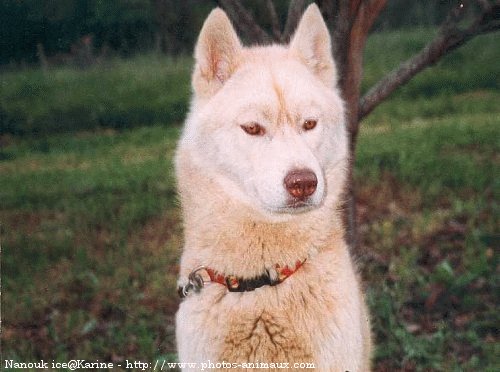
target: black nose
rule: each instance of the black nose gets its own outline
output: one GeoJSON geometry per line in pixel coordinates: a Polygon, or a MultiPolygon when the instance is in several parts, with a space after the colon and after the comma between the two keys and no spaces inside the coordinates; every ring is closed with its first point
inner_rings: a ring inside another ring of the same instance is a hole
{"type": "Polygon", "coordinates": [[[287,191],[290,195],[299,200],[304,200],[315,192],[317,185],[317,178],[314,172],[309,169],[296,169],[291,171],[285,176],[284,180],[284,184],[287,191]]]}

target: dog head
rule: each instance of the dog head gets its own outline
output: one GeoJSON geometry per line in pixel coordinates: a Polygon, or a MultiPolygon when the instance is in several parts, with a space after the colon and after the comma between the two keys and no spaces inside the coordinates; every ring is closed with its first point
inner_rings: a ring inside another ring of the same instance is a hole
{"type": "Polygon", "coordinates": [[[205,22],[200,34],[195,52],[196,63],[192,79],[194,95],[190,115],[186,123],[181,144],[204,171],[219,183],[226,193],[267,214],[276,215],[301,213],[321,207],[326,198],[338,198],[340,187],[334,183],[343,183],[344,166],[347,155],[347,143],[344,119],[344,107],[336,86],[336,68],[332,58],[330,35],[318,8],[314,3],[305,12],[289,45],[283,46],[243,47],[225,13],[219,9],[212,11],[205,22]]]}

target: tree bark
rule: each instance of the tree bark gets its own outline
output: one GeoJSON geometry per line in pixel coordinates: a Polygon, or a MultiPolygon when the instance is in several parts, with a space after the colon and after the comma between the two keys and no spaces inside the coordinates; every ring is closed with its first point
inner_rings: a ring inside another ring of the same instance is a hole
{"type": "Polygon", "coordinates": [[[306,0],[291,0],[288,10],[287,20],[284,29],[283,34],[279,40],[283,42],[288,42],[296,28],[304,10],[306,5],[306,0]]]}
{"type": "Polygon", "coordinates": [[[281,40],[281,29],[278,17],[276,11],[276,9],[272,0],[266,0],[266,4],[270,19],[271,23],[272,31],[273,38],[276,40],[281,40]]]}
{"type": "Polygon", "coordinates": [[[270,42],[271,38],[256,22],[252,15],[239,0],[218,0],[219,5],[226,10],[234,25],[237,29],[240,35],[244,35],[247,40],[255,43],[266,44],[270,42]]]}
{"type": "Polygon", "coordinates": [[[357,252],[357,218],[355,196],[355,188],[353,174],[356,155],[356,143],[359,130],[359,104],[360,88],[363,75],[363,52],[368,33],[379,14],[386,4],[387,0],[355,0],[353,1],[339,1],[337,11],[339,16],[335,25],[334,39],[338,46],[336,47],[337,59],[340,60],[339,67],[340,77],[339,86],[347,107],[347,126],[349,137],[349,154],[350,162],[346,187],[346,202],[344,206],[344,222],[346,226],[346,239],[353,252],[357,252]]]}

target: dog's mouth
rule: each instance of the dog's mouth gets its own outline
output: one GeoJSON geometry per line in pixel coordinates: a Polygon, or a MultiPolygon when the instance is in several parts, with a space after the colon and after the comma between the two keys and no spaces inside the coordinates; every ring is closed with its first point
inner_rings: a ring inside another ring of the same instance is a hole
{"type": "Polygon", "coordinates": [[[285,206],[276,208],[275,212],[279,213],[283,213],[294,214],[303,213],[309,211],[318,207],[318,205],[310,200],[296,200],[292,199],[287,202],[285,206]]]}
{"type": "Polygon", "coordinates": [[[315,206],[310,201],[298,200],[289,200],[287,203],[287,208],[297,209],[306,207],[310,207],[315,206]]]}

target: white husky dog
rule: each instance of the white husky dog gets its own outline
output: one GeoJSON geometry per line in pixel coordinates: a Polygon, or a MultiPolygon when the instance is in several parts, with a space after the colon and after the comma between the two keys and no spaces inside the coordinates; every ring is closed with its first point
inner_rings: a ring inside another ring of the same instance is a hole
{"type": "Polygon", "coordinates": [[[317,6],[312,4],[305,12],[289,45],[243,47],[225,13],[219,9],[213,10],[204,23],[195,50],[196,63],[192,79],[194,96],[176,156],[176,171],[185,227],[185,243],[180,267],[179,292],[183,300],[176,316],[179,361],[199,364],[189,370],[231,367],[236,371],[258,366],[267,370],[300,370],[313,366],[319,371],[367,371],[370,367],[371,340],[369,317],[356,271],[343,238],[344,232],[339,212],[347,165],[347,140],[344,117],[344,107],[336,83],[336,68],[332,57],[329,33],[317,6]]]}

